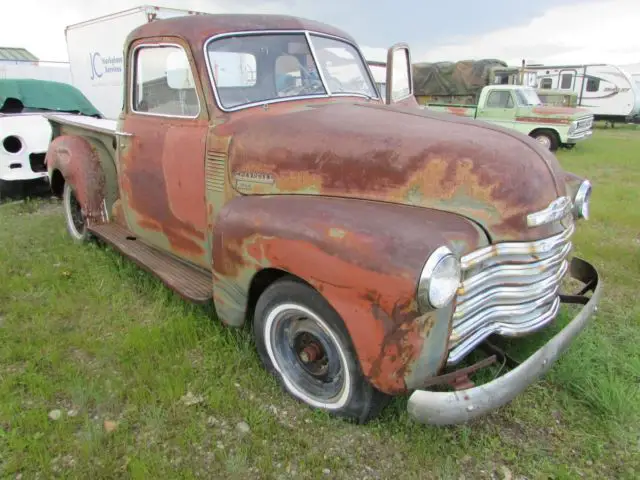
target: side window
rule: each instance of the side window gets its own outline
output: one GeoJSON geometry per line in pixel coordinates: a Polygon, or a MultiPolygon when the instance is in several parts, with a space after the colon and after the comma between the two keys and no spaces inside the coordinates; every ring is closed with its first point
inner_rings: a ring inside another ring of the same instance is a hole
{"type": "Polygon", "coordinates": [[[144,46],[137,49],[135,55],[134,85],[132,103],[134,112],[149,114],[183,117],[196,117],[200,110],[194,78],[185,51],[179,46],[144,46]]]}
{"type": "Polygon", "coordinates": [[[565,73],[561,75],[561,89],[570,89],[572,88],[573,78],[573,74],[571,73],[565,73]]]}
{"type": "Polygon", "coordinates": [[[597,92],[599,89],[600,83],[600,79],[595,77],[588,77],[586,85],[586,91],[589,92],[597,92]]]}
{"type": "Polygon", "coordinates": [[[505,91],[493,90],[489,95],[487,101],[487,107],[492,108],[512,108],[514,106],[510,91],[505,91]]]}
{"type": "Polygon", "coordinates": [[[552,79],[550,78],[543,78],[542,80],[541,78],[540,87],[542,89],[551,89],[552,87],[552,79]]]}

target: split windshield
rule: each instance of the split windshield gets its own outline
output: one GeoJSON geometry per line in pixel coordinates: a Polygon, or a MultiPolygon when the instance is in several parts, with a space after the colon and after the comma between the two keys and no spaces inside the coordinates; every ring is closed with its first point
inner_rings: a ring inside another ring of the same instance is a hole
{"type": "Polygon", "coordinates": [[[543,105],[541,101],[535,90],[530,88],[525,88],[521,89],[517,89],[516,92],[517,101],[520,106],[538,106],[543,105]]]}
{"type": "Polygon", "coordinates": [[[354,95],[377,97],[376,91],[372,84],[361,56],[351,44],[337,39],[310,34],[311,48],[304,33],[283,33],[228,36],[211,42],[207,46],[207,54],[219,101],[224,109],[230,109],[252,104],[282,100],[287,98],[338,95],[354,95]]]}

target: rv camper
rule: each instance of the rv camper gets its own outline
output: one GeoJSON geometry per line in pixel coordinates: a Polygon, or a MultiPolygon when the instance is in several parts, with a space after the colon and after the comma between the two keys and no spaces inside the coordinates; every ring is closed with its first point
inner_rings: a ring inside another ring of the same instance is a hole
{"type": "Polygon", "coordinates": [[[540,90],[554,89],[576,93],[578,106],[592,111],[596,120],[605,120],[612,123],[629,121],[640,114],[640,88],[629,73],[617,66],[605,64],[573,65],[554,66],[546,65],[530,65],[525,66],[527,72],[536,74],[537,86],[540,90]]]}

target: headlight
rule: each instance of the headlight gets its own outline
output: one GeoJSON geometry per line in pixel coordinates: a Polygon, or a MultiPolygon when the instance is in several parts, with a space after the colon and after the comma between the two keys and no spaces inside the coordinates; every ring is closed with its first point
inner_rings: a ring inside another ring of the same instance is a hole
{"type": "Polygon", "coordinates": [[[577,121],[573,121],[570,126],[568,132],[570,134],[574,132],[577,128],[577,121]]]}
{"type": "Polygon", "coordinates": [[[23,143],[20,138],[14,135],[9,135],[3,139],[2,143],[3,149],[7,152],[11,154],[16,154],[20,152],[23,147],[23,143]]]}
{"type": "Polygon", "coordinates": [[[421,274],[417,291],[418,303],[421,311],[426,311],[435,308],[437,309],[445,306],[453,299],[459,286],[461,273],[460,262],[447,246],[441,246],[435,250],[426,262],[421,274]]]}
{"type": "Polygon", "coordinates": [[[584,180],[580,186],[575,196],[573,210],[574,216],[577,218],[583,218],[588,221],[589,215],[589,207],[590,199],[592,188],[591,184],[588,180],[584,180]]]}

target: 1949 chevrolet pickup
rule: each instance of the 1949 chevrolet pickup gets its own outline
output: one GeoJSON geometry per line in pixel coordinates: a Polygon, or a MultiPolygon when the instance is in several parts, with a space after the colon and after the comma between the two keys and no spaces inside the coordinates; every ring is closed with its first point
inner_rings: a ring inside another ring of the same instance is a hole
{"type": "Polygon", "coordinates": [[[402,43],[389,49],[385,102],[381,100],[361,51],[352,38],[340,30],[312,21],[281,15],[200,15],[154,21],[132,31],[125,42],[124,106],[115,126],[101,119],[47,115],[55,134],[45,159],[52,188],[62,199],[68,233],[79,242],[98,237],[149,271],[182,296],[196,302],[213,301],[219,320],[233,327],[251,323],[261,361],[290,394],[309,405],[362,423],[376,416],[391,395],[410,394],[407,411],[417,421],[439,425],[464,422],[506,404],[545,372],[593,317],[601,291],[596,270],[584,260],[569,257],[575,225],[588,215],[591,183],[562,170],[555,156],[529,137],[501,127],[421,109],[413,97],[409,49],[402,43]],[[508,357],[489,338],[524,336],[554,322],[562,302],[582,304],[580,313],[535,353],[494,380],[475,386],[470,375],[508,357]],[[577,295],[560,294],[560,283],[569,276],[587,284],[577,295]],[[468,353],[488,349],[488,356],[469,366],[468,353]]]}

